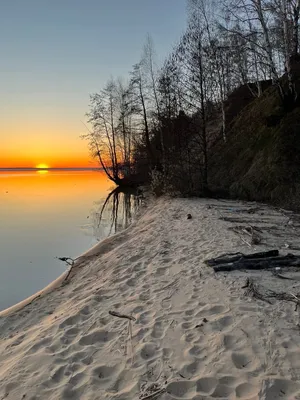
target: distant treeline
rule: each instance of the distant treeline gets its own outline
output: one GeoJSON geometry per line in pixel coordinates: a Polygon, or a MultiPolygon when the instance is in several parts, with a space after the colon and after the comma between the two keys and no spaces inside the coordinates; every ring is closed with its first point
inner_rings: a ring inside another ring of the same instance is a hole
{"type": "MultiPolygon", "coordinates": [[[[187,29],[161,67],[157,65],[154,46],[150,36],[147,37],[141,58],[133,67],[129,77],[109,80],[100,92],[92,95],[88,117],[90,129],[86,136],[92,153],[112,181],[119,185],[132,185],[149,182],[157,193],[171,192],[186,194],[201,194],[209,190],[211,177],[210,158],[218,142],[227,143],[233,119],[241,108],[253,99],[261,97],[268,86],[273,85],[283,111],[288,112],[298,104],[299,48],[299,22],[300,0],[225,0],[221,1],[205,0],[187,0],[187,29]],[[234,95],[241,86],[241,96],[239,100],[234,95]]],[[[218,168],[222,168],[222,159],[218,168]]]]}

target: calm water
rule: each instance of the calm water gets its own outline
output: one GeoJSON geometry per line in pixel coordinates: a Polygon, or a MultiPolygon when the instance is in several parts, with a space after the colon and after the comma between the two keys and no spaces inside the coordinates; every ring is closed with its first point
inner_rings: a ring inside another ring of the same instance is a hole
{"type": "Polygon", "coordinates": [[[76,257],[107,236],[128,226],[139,204],[138,198],[130,194],[113,194],[105,204],[106,199],[113,187],[102,172],[90,171],[57,171],[53,172],[0,172],[0,311],[20,301],[44,287],[66,270],[66,266],[55,257],[76,257]]]}

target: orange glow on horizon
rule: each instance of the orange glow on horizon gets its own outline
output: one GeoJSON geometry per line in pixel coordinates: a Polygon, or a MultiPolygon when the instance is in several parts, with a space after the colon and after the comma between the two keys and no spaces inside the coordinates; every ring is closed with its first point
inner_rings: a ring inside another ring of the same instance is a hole
{"type": "Polygon", "coordinates": [[[92,168],[99,167],[97,160],[92,160],[88,147],[88,143],[80,138],[82,132],[81,127],[77,128],[67,127],[64,131],[64,125],[60,126],[55,126],[47,121],[47,127],[43,122],[35,121],[27,125],[16,123],[6,123],[0,120],[0,136],[3,135],[0,141],[1,147],[0,168],[34,168],[40,164],[44,164],[52,168],[70,168],[74,167],[83,168],[92,168]],[[41,126],[44,128],[40,131],[41,126]]]}
{"type": "Polygon", "coordinates": [[[45,154],[45,156],[41,150],[40,154],[35,155],[31,156],[30,154],[17,157],[6,153],[4,153],[4,157],[0,157],[0,168],[41,168],[39,169],[56,168],[99,168],[100,166],[96,159],[94,160],[90,158],[88,152],[85,152],[88,154],[69,154],[65,156],[54,151],[53,154],[45,154]],[[42,163],[40,162],[41,158],[45,161],[42,163]]]}

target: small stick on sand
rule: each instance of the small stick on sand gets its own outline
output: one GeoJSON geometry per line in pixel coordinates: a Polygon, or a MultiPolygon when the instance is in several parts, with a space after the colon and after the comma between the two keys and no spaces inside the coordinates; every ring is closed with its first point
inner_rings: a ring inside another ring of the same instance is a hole
{"type": "Polygon", "coordinates": [[[115,311],[109,311],[109,314],[116,317],[130,320],[131,321],[137,321],[135,320],[137,319],[132,316],[127,315],[119,313],[115,311]]]}
{"type": "Polygon", "coordinates": [[[250,247],[252,247],[252,245],[241,236],[240,237],[240,238],[242,241],[243,242],[249,246],[250,247]]]}
{"type": "Polygon", "coordinates": [[[64,282],[67,281],[70,275],[75,263],[76,259],[74,259],[70,257],[55,257],[59,260],[64,262],[68,265],[70,266],[69,270],[64,280],[64,282]]]}

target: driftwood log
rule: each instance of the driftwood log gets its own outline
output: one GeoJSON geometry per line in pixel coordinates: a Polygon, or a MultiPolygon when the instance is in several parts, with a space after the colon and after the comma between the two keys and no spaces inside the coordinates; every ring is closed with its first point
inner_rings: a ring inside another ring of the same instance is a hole
{"type": "Polygon", "coordinates": [[[214,259],[206,260],[205,263],[209,266],[213,267],[215,272],[219,272],[239,270],[248,269],[254,270],[265,269],[270,269],[278,267],[295,267],[300,266],[300,257],[292,254],[288,254],[284,256],[279,254],[279,250],[271,250],[271,251],[255,253],[246,255],[241,253],[231,254],[224,255],[214,259]]]}
{"type": "Polygon", "coordinates": [[[211,259],[205,261],[206,264],[210,266],[214,266],[219,264],[232,263],[238,261],[242,258],[243,259],[259,259],[271,257],[275,257],[279,255],[279,251],[277,250],[270,250],[272,251],[263,252],[259,252],[250,254],[236,253],[222,255],[218,257],[211,259]]]}

